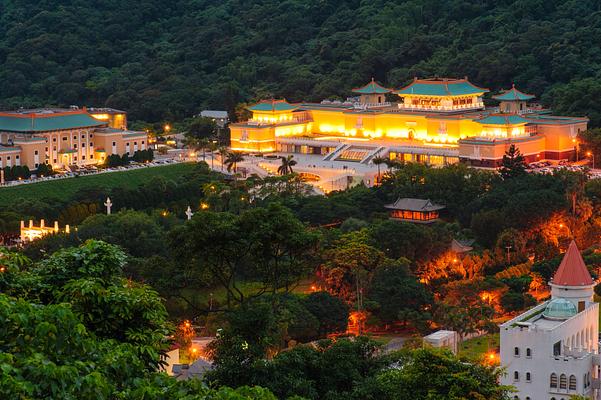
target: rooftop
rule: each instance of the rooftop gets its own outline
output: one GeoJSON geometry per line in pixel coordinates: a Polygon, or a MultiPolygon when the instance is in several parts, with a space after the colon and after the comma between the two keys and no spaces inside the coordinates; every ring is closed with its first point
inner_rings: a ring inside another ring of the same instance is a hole
{"type": "Polygon", "coordinates": [[[533,95],[524,93],[515,88],[515,85],[512,85],[512,88],[497,95],[492,96],[492,98],[501,101],[525,101],[530,100],[536,97],[533,95]]]}
{"type": "Polygon", "coordinates": [[[392,92],[392,89],[389,89],[382,86],[376,82],[375,81],[373,77],[371,81],[371,82],[361,87],[352,89],[353,93],[364,94],[383,94],[392,92]]]}
{"type": "Polygon", "coordinates": [[[551,283],[555,285],[568,286],[589,286],[595,284],[584,262],[575,242],[572,241],[562,260],[561,264],[553,277],[551,283]]]}
{"type": "Polygon", "coordinates": [[[273,112],[292,111],[297,109],[298,107],[289,103],[285,100],[278,100],[273,99],[269,100],[265,100],[246,108],[250,111],[255,112],[273,112]]]}
{"type": "Polygon", "coordinates": [[[489,116],[479,119],[475,120],[475,122],[485,125],[513,125],[526,124],[530,122],[530,121],[516,114],[490,114],[489,116]]]}
{"type": "Polygon", "coordinates": [[[433,203],[428,199],[404,198],[400,198],[392,204],[386,205],[384,206],[389,209],[402,210],[414,211],[423,212],[435,211],[440,210],[445,208],[445,206],[440,205],[433,203]]]}
{"type": "Polygon", "coordinates": [[[395,93],[401,95],[443,96],[453,96],[480,95],[490,91],[487,89],[479,87],[469,82],[467,78],[461,79],[439,78],[421,79],[415,78],[413,82],[406,86],[394,92],[395,93]]]}
{"type": "Polygon", "coordinates": [[[86,110],[41,109],[35,110],[22,110],[7,112],[0,112],[0,131],[19,132],[39,132],[61,130],[88,127],[94,127],[106,125],[106,123],[98,120],[89,115],[86,110]]]}

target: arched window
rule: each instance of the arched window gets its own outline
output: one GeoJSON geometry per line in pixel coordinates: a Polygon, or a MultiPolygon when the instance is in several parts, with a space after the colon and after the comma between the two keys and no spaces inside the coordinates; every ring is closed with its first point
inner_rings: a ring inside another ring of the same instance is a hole
{"type": "Polygon", "coordinates": [[[553,388],[557,388],[558,383],[558,379],[556,374],[554,373],[552,373],[550,377],[550,387],[553,388]]]}
{"type": "Polygon", "coordinates": [[[524,399],[527,400],[531,400],[529,396],[528,396],[524,399]]]}
{"type": "Polygon", "coordinates": [[[570,375],[569,380],[569,390],[576,390],[577,388],[577,381],[575,375],[570,375]]]}
{"type": "Polygon", "coordinates": [[[515,347],[514,350],[514,356],[519,357],[520,353],[520,351],[518,347],[515,347]]]}
{"type": "Polygon", "coordinates": [[[565,374],[561,374],[560,376],[559,383],[559,388],[562,389],[566,389],[567,387],[567,378],[565,374]]]}
{"type": "Polygon", "coordinates": [[[519,380],[519,373],[518,371],[514,371],[514,379],[515,381],[519,380]]]}
{"type": "Polygon", "coordinates": [[[532,356],[532,352],[530,348],[527,348],[526,351],[526,357],[530,358],[532,356]]]}
{"type": "Polygon", "coordinates": [[[531,380],[531,374],[532,373],[528,372],[526,374],[526,381],[530,382],[531,380]]]}

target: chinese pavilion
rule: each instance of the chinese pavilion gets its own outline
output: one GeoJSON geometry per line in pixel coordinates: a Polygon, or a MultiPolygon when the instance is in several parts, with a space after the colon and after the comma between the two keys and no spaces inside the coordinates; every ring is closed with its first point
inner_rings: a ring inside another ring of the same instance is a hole
{"type": "Polygon", "coordinates": [[[248,108],[253,116],[247,121],[230,125],[232,149],[247,152],[277,152],[320,155],[325,161],[346,160],[352,155],[352,161],[369,164],[375,155],[411,162],[420,162],[433,165],[443,165],[461,161],[474,166],[495,168],[500,165],[503,155],[512,143],[517,146],[528,162],[544,159],[569,159],[575,155],[574,141],[578,133],[587,129],[588,118],[556,116],[549,111],[528,103],[535,97],[518,90],[515,86],[491,97],[500,103],[495,107],[486,107],[482,98],[490,91],[473,84],[467,78],[459,79],[443,78],[415,79],[406,86],[397,90],[389,89],[372,79],[368,84],[351,90],[356,95],[343,102],[325,100],[320,103],[305,103],[291,104],[283,100],[262,101],[248,108]],[[397,96],[398,102],[388,101],[397,96]]]}

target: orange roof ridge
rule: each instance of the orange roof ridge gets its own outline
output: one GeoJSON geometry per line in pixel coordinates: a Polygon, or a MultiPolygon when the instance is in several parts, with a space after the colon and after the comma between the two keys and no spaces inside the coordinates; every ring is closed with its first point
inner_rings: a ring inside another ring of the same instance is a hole
{"type": "Polygon", "coordinates": [[[580,252],[575,242],[572,240],[562,260],[560,265],[552,279],[552,284],[564,286],[588,286],[594,284],[594,282],[584,262],[580,252]]]}

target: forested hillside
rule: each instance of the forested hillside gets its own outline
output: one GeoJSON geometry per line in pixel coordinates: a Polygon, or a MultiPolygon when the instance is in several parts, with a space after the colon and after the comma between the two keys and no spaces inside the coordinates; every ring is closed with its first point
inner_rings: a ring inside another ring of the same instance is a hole
{"type": "Polygon", "coordinates": [[[361,0],[95,0],[5,0],[0,3],[0,107],[83,104],[121,108],[129,111],[132,119],[155,121],[184,118],[204,107],[233,109],[237,103],[272,95],[295,101],[347,96],[351,88],[373,77],[389,86],[398,87],[415,76],[468,76],[474,83],[497,90],[514,82],[522,89],[534,93],[558,111],[589,116],[593,125],[601,126],[601,6],[598,0],[409,0],[405,1],[361,0]]]}

